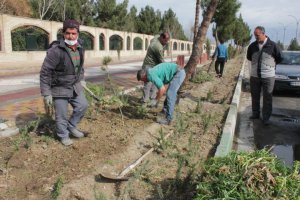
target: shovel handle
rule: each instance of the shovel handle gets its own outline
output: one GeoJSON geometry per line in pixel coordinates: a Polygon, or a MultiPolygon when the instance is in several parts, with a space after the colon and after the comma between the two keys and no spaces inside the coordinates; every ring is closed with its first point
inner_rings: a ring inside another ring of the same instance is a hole
{"type": "Polygon", "coordinates": [[[82,85],[85,90],[97,101],[100,101],[99,97],[96,96],[87,86],[83,85],[82,85]]]}
{"type": "MultiPolygon", "coordinates": [[[[150,149],[138,159],[135,162],[130,165],[117,176],[117,178],[123,178],[127,173],[133,169],[147,156],[154,151],[154,148],[153,147],[150,149]]],[[[173,133],[172,132],[168,133],[167,135],[165,135],[164,139],[166,139],[173,133]]]]}

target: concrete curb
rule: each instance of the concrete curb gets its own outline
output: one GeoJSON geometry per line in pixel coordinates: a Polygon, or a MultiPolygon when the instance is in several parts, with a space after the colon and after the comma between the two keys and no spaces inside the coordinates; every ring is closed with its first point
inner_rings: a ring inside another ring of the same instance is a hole
{"type": "Polygon", "coordinates": [[[242,83],[244,71],[246,61],[246,57],[244,57],[244,59],[242,67],[239,76],[238,80],[232,100],[228,114],[225,123],[224,127],[223,127],[221,139],[216,151],[215,156],[216,157],[221,157],[225,156],[230,153],[231,149],[232,151],[234,135],[236,126],[238,111],[240,100],[241,95],[242,83]]]}
{"type": "Polygon", "coordinates": [[[9,137],[19,134],[19,128],[8,128],[2,131],[0,131],[0,138],[3,137],[9,137]]]}

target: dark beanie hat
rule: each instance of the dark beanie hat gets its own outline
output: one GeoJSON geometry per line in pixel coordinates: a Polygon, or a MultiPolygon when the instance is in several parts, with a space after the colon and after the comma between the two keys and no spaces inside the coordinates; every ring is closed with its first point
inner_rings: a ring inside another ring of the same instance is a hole
{"type": "Polygon", "coordinates": [[[65,32],[67,28],[76,28],[78,31],[79,33],[79,27],[80,25],[78,21],[72,19],[68,19],[64,21],[63,24],[63,32],[65,32]]]}

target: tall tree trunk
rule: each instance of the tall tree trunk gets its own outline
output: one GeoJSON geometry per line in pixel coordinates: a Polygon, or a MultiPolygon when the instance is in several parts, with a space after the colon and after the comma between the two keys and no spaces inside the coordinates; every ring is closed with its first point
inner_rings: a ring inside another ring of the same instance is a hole
{"type": "Polygon", "coordinates": [[[214,35],[216,47],[219,43],[218,32],[218,26],[216,25],[214,32],[215,30],[215,33],[214,35]]]}
{"type": "Polygon", "coordinates": [[[186,66],[185,67],[186,74],[187,74],[184,82],[184,86],[187,83],[191,76],[191,75],[195,70],[203,51],[203,46],[206,37],[207,31],[211,22],[211,20],[216,10],[218,2],[218,0],[211,0],[211,1],[201,23],[201,26],[199,27],[197,35],[193,43],[192,53],[188,62],[186,66]]]}
{"type": "Polygon", "coordinates": [[[196,6],[195,17],[194,32],[194,38],[193,40],[194,42],[196,37],[199,24],[199,20],[200,8],[200,0],[196,0],[196,6]]]}

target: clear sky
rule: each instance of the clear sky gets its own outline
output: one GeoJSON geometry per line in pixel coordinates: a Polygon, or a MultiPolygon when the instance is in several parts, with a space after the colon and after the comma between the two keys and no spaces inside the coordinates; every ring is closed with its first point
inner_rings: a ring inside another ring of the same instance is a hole
{"type": "MultiPolygon", "coordinates": [[[[241,13],[244,20],[250,27],[253,30],[257,25],[261,25],[265,27],[267,35],[274,41],[278,40],[283,41],[284,38],[284,44],[289,44],[290,40],[296,36],[296,20],[296,18],[299,22],[298,35],[298,42],[300,39],[300,0],[240,0],[242,5],[238,13],[241,13]],[[284,35],[284,27],[286,27],[285,36],[284,35]],[[288,15],[294,15],[295,19],[288,15]]],[[[170,8],[175,12],[177,17],[179,21],[183,26],[185,32],[188,37],[191,37],[190,30],[194,23],[195,11],[195,4],[196,0],[129,0],[129,4],[128,9],[133,5],[135,5],[139,11],[147,5],[149,5],[155,9],[155,10],[159,9],[162,13],[170,8]]],[[[211,27],[207,36],[212,39],[211,32],[211,27]]],[[[118,3],[124,0],[117,0],[118,3]]],[[[202,19],[201,17],[200,23],[202,19]]]]}

